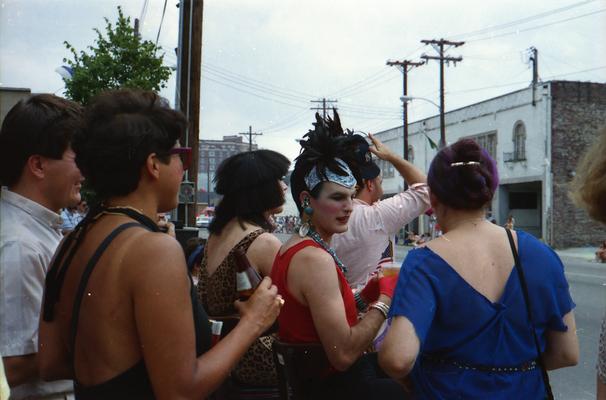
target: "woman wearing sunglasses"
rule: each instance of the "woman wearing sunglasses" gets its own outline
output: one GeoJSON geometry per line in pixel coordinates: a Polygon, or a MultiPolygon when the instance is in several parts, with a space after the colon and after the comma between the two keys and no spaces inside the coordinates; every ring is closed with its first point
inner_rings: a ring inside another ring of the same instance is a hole
{"type": "Polygon", "coordinates": [[[73,142],[78,165],[102,203],[93,207],[81,224],[66,238],[57,252],[47,277],[42,320],[40,326],[39,363],[43,379],[74,379],[76,399],[183,399],[207,397],[219,386],[254,340],[273,323],[279,311],[281,300],[270,280],[266,278],[247,302],[239,302],[236,306],[241,316],[240,322],[228,336],[211,349],[210,325],[204,309],[199,305],[180,245],[175,239],[159,231],[155,221],[157,214],[177,207],[177,195],[191,149],[180,147],[178,140],[184,133],[186,122],[181,114],[168,108],[165,102],[154,93],[131,90],[102,93],[88,106],[84,130],[77,134],[73,142]]]}

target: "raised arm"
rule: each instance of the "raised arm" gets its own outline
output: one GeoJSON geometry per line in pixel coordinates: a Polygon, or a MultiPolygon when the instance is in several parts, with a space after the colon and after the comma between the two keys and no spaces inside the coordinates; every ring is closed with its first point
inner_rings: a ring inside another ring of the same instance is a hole
{"type": "Polygon", "coordinates": [[[388,147],[375,137],[369,133],[369,137],[373,145],[368,149],[379,158],[386,161],[390,162],[410,186],[419,183],[426,183],[426,175],[418,168],[413,164],[404,159],[395,153],[388,147]]]}
{"type": "MultiPolygon", "coordinates": [[[[385,319],[379,310],[372,309],[367,312],[363,319],[353,326],[349,326],[334,261],[330,255],[324,251],[316,248],[308,248],[301,251],[292,259],[288,275],[289,285],[293,291],[300,291],[306,301],[312,316],[314,324],[331,365],[338,370],[345,370],[351,366],[369,346],[381,325],[385,319]]],[[[381,295],[378,300],[390,305],[391,301],[389,297],[381,295]]],[[[342,290],[351,290],[348,286],[342,290]]]]}

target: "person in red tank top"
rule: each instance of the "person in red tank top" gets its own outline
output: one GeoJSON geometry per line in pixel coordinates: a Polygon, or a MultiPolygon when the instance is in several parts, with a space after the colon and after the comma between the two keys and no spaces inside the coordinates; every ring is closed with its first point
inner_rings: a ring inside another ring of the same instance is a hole
{"type": "Polygon", "coordinates": [[[345,161],[350,156],[349,135],[344,135],[336,111],[333,118],[323,119],[316,113],[315,129],[308,132],[300,143],[303,150],[297,159],[291,178],[291,191],[302,218],[301,228],[281,248],[274,262],[271,277],[285,301],[279,317],[279,339],[291,343],[321,343],[331,366],[324,381],[309,390],[311,398],[386,399],[407,397],[402,387],[382,372],[378,366],[375,354],[365,355],[388,312],[396,278],[380,277],[371,281],[356,300],[344,276],[346,269],[329,245],[332,234],[346,232],[349,217],[352,211],[356,180],[345,161]],[[358,311],[367,311],[362,318],[358,320],[358,311]]]}

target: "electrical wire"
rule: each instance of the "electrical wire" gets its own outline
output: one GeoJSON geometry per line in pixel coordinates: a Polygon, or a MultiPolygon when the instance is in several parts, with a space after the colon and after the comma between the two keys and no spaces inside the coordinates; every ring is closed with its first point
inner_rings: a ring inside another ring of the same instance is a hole
{"type": "Polygon", "coordinates": [[[167,5],[167,0],[165,0],[164,3],[161,19],[158,30],[155,43],[156,48],[157,48],[158,42],[160,35],[164,19],[167,5]]]}
{"type": "Polygon", "coordinates": [[[596,1],[597,0],[585,0],[570,5],[546,11],[526,17],[501,24],[495,25],[464,33],[450,36],[453,38],[466,38],[481,35],[493,31],[501,30],[513,26],[525,23],[536,19],[540,19],[548,16],[567,11],[596,1]]]}
{"type": "Polygon", "coordinates": [[[467,40],[466,43],[473,43],[481,41],[490,40],[506,36],[512,35],[516,35],[520,33],[529,31],[539,29],[550,26],[573,20],[590,16],[605,12],[606,9],[602,9],[568,18],[567,18],[552,22],[513,31],[500,34],[496,35],[492,35],[484,38],[473,39],[471,40],[467,40]]]}

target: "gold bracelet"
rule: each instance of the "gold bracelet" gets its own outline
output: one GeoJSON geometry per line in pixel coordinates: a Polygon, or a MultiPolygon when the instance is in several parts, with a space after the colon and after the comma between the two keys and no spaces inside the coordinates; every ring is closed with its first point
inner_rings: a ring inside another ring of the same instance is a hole
{"type": "Polygon", "coordinates": [[[382,302],[378,302],[378,301],[372,304],[371,304],[369,308],[375,309],[381,312],[385,319],[387,320],[390,307],[386,304],[382,302]]]}

